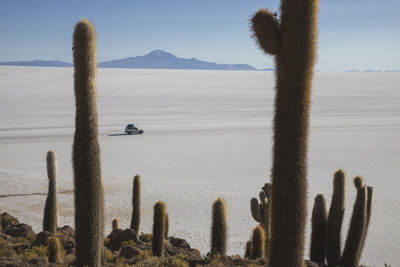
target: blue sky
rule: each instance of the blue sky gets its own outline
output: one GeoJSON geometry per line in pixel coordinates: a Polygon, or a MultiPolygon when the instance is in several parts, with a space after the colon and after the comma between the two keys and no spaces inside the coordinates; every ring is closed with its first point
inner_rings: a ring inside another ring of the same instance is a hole
{"type": "MultiPolygon", "coordinates": [[[[42,59],[56,59],[72,62],[72,34],[75,23],[84,16],[94,23],[97,33],[98,61],[102,61],[146,54],[155,49],[161,49],[172,53],[180,57],[194,57],[198,59],[220,63],[243,63],[250,64],[258,68],[269,68],[273,66],[273,59],[260,51],[250,37],[249,26],[249,19],[252,13],[261,7],[266,7],[273,11],[279,11],[279,0],[200,0],[194,1],[186,0],[114,0],[64,0],[0,0],[0,61],[12,61],[42,59]]],[[[400,69],[400,0],[320,0],[319,35],[317,69],[324,71],[334,70],[367,69],[385,70],[400,69]]]]}

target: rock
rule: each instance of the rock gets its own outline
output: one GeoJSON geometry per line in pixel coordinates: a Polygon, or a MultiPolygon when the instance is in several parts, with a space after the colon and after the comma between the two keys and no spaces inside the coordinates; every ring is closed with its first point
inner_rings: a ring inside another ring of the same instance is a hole
{"type": "Polygon", "coordinates": [[[2,256],[4,257],[0,257],[0,266],[15,267],[29,266],[29,264],[25,263],[23,263],[21,259],[16,256],[2,256]]]}
{"type": "Polygon", "coordinates": [[[2,215],[1,213],[1,220],[0,218],[2,229],[4,230],[8,227],[12,225],[16,225],[20,223],[19,222],[18,219],[12,216],[6,212],[5,211],[2,215]]]}
{"type": "Polygon", "coordinates": [[[53,234],[47,231],[44,231],[37,234],[35,240],[33,241],[32,246],[38,246],[43,245],[43,246],[47,245],[47,241],[48,237],[52,236],[53,234]]]}
{"type": "Polygon", "coordinates": [[[74,253],[75,243],[74,236],[75,238],[75,232],[73,228],[69,226],[65,226],[61,228],[57,228],[57,236],[59,240],[61,247],[65,250],[67,255],[73,253],[74,253]]]}
{"type": "Polygon", "coordinates": [[[42,266],[48,266],[48,262],[47,258],[39,257],[35,258],[34,258],[28,261],[29,264],[35,266],[41,267],[42,266]]]}
{"type": "Polygon", "coordinates": [[[180,248],[185,248],[190,249],[190,245],[188,244],[186,240],[174,237],[170,237],[169,239],[169,243],[170,242],[172,246],[180,248]]]}
{"type": "Polygon", "coordinates": [[[57,228],[57,235],[61,235],[66,236],[73,238],[75,237],[75,230],[71,227],[67,225],[60,228],[57,228]]]}
{"type": "Polygon", "coordinates": [[[19,224],[11,225],[7,226],[7,227],[4,232],[5,233],[8,235],[15,237],[25,237],[30,234],[34,234],[34,233],[31,226],[26,224],[25,224],[21,223],[23,224],[19,224]]]}
{"type": "Polygon", "coordinates": [[[29,246],[29,244],[27,243],[19,243],[17,244],[11,244],[10,247],[15,251],[24,250],[28,248],[29,246]]]}
{"type": "Polygon", "coordinates": [[[123,246],[119,254],[120,257],[123,257],[127,259],[130,259],[136,256],[140,255],[141,251],[140,249],[130,246],[123,246]]]}
{"type": "Polygon", "coordinates": [[[108,246],[110,250],[115,251],[120,249],[122,245],[123,242],[131,240],[135,242],[135,243],[138,241],[137,236],[134,230],[129,228],[124,230],[118,229],[114,229],[110,234],[108,237],[109,239],[108,246]]]}

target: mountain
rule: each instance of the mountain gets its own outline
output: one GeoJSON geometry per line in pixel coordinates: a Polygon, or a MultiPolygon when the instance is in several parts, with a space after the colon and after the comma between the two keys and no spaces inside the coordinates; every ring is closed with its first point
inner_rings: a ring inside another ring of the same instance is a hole
{"type": "MultiPolygon", "coordinates": [[[[155,50],[146,55],[108,61],[98,63],[98,67],[103,68],[140,68],[163,69],[191,69],[214,70],[257,70],[250,65],[244,64],[219,64],[212,62],[201,61],[194,58],[180,58],[170,53],[160,50],[155,50]]],[[[32,66],[55,67],[69,67],[74,66],[70,63],[54,60],[53,61],[37,60],[33,61],[5,62],[0,62],[0,66],[32,66]]]]}
{"type": "Polygon", "coordinates": [[[69,67],[74,66],[70,63],[56,60],[35,60],[33,61],[28,61],[8,62],[0,62],[0,66],[32,66],[51,67],[69,67]]]}
{"type": "Polygon", "coordinates": [[[109,68],[144,68],[167,69],[192,69],[215,70],[256,70],[255,68],[249,65],[245,64],[219,64],[212,62],[201,61],[194,58],[180,58],[170,53],[160,50],[154,50],[148,54],[143,56],[132,57],[121,59],[109,61],[101,62],[97,65],[100,67],[109,68]]]}

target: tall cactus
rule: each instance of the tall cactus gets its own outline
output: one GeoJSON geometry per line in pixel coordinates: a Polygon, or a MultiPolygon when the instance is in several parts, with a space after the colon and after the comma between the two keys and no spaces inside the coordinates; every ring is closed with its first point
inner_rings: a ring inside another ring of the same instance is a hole
{"type": "Polygon", "coordinates": [[[369,186],[367,188],[367,213],[366,224],[363,236],[361,247],[361,251],[357,260],[358,261],[359,261],[361,257],[361,253],[363,250],[365,243],[368,230],[370,221],[371,213],[372,209],[373,195],[373,187],[369,186]]]}
{"type": "Polygon", "coordinates": [[[103,187],[101,179],[101,172],[100,149],[98,138],[97,105],[97,95],[95,82],[96,70],[96,36],[94,27],[88,20],[83,19],[76,24],[73,37],[74,45],[73,49],[74,65],[74,85],[76,108],[74,141],[73,144],[73,164],[75,195],[75,224],[76,232],[75,237],[76,247],[75,251],[76,255],[76,262],[77,266],[100,266],[101,262],[101,253],[103,245],[104,222],[103,199],[103,187]]]}
{"type": "Polygon", "coordinates": [[[327,224],[327,241],[326,254],[327,262],[329,266],[339,266],[341,258],[341,231],[343,218],[344,214],[345,204],[346,177],[346,175],[343,170],[340,169],[335,172],[333,182],[333,192],[329,212],[327,224]]]}
{"type": "Polygon", "coordinates": [[[260,47],[267,53],[275,56],[276,68],[276,88],[274,130],[274,140],[272,178],[272,217],[271,228],[272,238],[270,262],[270,267],[289,267],[303,266],[305,228],[307,211],[307,145],[309,122],[310,97],[313,71],[316,55],[317,27],[318,0],[282,0],[280,22],[269,10],[261,9],[252,18],[253,31],[260,47]]]}
{"type": "Polygon", "coordinates": [[[367,217],[367,190],[361,177],[357,176],[354,180],[354,184],[357,189],[357,195],[356,200],[354,204],[352,217],[351,218],[350,225],[346,242],[342,258],[342,267],[358,267],[358,261],[360,257],[362,248],[363,238],[366,233],[365,231],[366,227],[367,217]]]}
{"type": "Polygon", "coordinates": [[[133,188],[132,205],[133,211],[132,209],[131,226],[130,228],[134,230],[137,233],[139,233],[140,219],[140,207],[141,183],[141,179],[140,175],[135,175],[133,183],[133,188]]]}
{"type": "Polygon", "coordinates": [[[49,255],[48,259],[50,263],[59,263],[61,259],[60,250],[60,244],[58,239],[55,235],[54,237],[49,237],[48,242],[48,251],[49,255]]]}
{"type": "Polygon", "coordinates": [[[310,260],[315,262],[324,263],[325,261],[326,232],[327,216],[327,212],[326,208],[325,199],[320,193],[315,199],[314,206],[312,213],[312,228],[311,239],[310,256],[310,260]]]}
{"type": "Polygon", "coordinates": [[[160,201],[158,201],[154,206],[153,230],[152,245],[152,251],[154,256],[162,257],[164,253],[164,240],[165,232],[164,234],[165,228],[165,221],[166,207],[164,202],[160,201]]]}
{"type": "Polygon", "coordinates": [[[165,220],[164,227],[165,225],[164,234],[164,238],[167,239],[169,234],[169,217],[167,212],[166,212],[165,216],[165,220]]]}
{"type": "Polygon", "coordinates": [[[47,154],[46,158],[47,164],[47,172],[49,181],[48,190],[48,194],[45,205],[43,223],[43,231],[48,231],[52,233],[56,233],[58,224],[58,199],[57,195],[58,193],[57,182],[58,178],[57,157],[55,151],[51,150],[47,154]]]}
{"type": "Polygon", "coordinates": [[[211,241],[211,254],[218,254],[222,256],[226,256],[227,240],[227,210],[225,202],[222,198],[218,198],[214,203],[212,209],[212,218],[211,241]]]}

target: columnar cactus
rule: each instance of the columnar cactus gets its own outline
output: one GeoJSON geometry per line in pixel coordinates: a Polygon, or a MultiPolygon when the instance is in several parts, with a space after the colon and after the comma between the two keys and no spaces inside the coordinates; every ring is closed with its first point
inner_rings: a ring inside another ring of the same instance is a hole
{"type": "Polygon", "coordinates": [[[310,256],[310,260],[315,262],[324,263],[325,261],[326,234],[327,216],[327,212],[325,202],[325,198],[320,194],[315,198],[314,207],[312,213],[312,228],[311,239],[310,256]]]}
{"type": "MultiPolygon", "coordinates": [[[[364,247],[368,230],[370,221],[372,207],[373,195],[373,187],[368,186],[367,189],[367,216],[365,229],[361,246],[361,251],[362,252],[364,247]]],[[[361,257],[361,253],[360,252],[359,258],[356,260],[359,261],[361,257]]]]}
{"type": "Polygon", "coordinates": [[[264,257],[265,243],[265,234],[263,229],[264,228],[259,225],[253,230],[252,241],[252,257],[250,258],[255,259],[262,258],[264,257]]]}
{"type": "Polygon", "coordinates": [[[327,224],[327,241],[326,254],[327,262],[329,266],[339,266],[341,258],[341,230],[344,213],[345,205],[346,176],[345,172],[340,169],[335,172],[334,176],[333,185],[333,192],[329,212],[327,224]]]}
{"type": "Polygon", "coordinates": [[[248,259],[251,259],[252,255],[253,251],[252,253],[253,249],[252,240],[250,240],[246,242],[246,246],[245,255],[244,257],[248,259]]]}
{"type": "Polygon", "coordinates": [[[54,236],[55,237],[49,237],[48,242],[49,261],[51,263],[59,263],[61,259],[60,254],[60,244],[58,238],[54,236]]]}
{"type": "Polygon", "coordinates": [[[165,221],[164,226],[165,224],[164,236],[166,240],[168,238],[169,230],[169,217],[167,212],[166,211],[165,217],[165,221]]]}
{"type": "Polygon", "coordinates": [[[56,233],[57,228],[58,224],[58,200],[57,193],[58,195],[57,182],[58,178],[57,157],[55,151],[52,150],[48,151],[46,159],[47,163],[47,172],[49,181],[48,190],[48,194],[45,205],[43,223],[43,231],[48,231],[52,233],[56,233]]]}
{"type": "Polygon", "coordinates": [[[354,204],[350,225],[346,242],[342,258],[342,266],[347,267],[357,267],[359,258],[360,258],[363,240],[364,235],[366,234],[365,230],[367,221],[367,190],[361,177],[357,176],[354,180],[355,187],[357,188],[357,195],[356,200],[354,204]]]}
{"type": "Polygon", "coordinates": [[[114,218],[116,219],[113,219],[112,224],[112,230],[116,230],[121,228],[120,227],[118,219],[114,218]]]}
{"type": "Polygon", "coordinates": [[[140,219],[140,205],[141,185],[141,179],[140,175],[135,175],[133,183],[133,188],[132,205],[133,211],[132,209],[131,226],[130,228],[134,230],[137,233],[139,233],[140,219]]]}
{"type": "Polygon", "coordinates": [[[225,202],[222,198],[218,198],[214,203],[212,209],[211,245],[211,254],[216,255],[218,254],[222,256],[226,256],[227,240],[227,210],[225,202]]]}
{"type": "Polygon", "coordinates": [[[100,149],[98,138],[97,103],[97,95],[95,82],[96,70],[96,36],[94,27],[88,20],[83,19],[76,24],[73,38],[74,44],[73,48],[74,68],[74,85],[76,108],[74,141],[73,144],[73,164],[75,195],[75,224],[76,232],[75,236],[76,248],[75,250],[77,266],[100,266],[101,262],[101,253],[103,245],[104,224],[103,197],[103,187],[101,177],[101,172],[100,149]]]}
{"type": "Polygon", "coordinates": [[[165,221],[166,207],[164,202],[160,201],[158,201],[154,206],[153,230],[152,243],[152,251],[154,256],[162,257],[164,253],[164,240],[165,232],[164,234],[165,228],[165,221]]]}
{"type": "Polygon", "coordinates": [[[280,22],[270,11],[263,9],[258,10],[252,19],[252,28],[259,45],[265,52],[275,56],[276,68],[276,88],[274,130],[274,140],[272,178],[272,200],[271,244],[270,267],[289,267],[303,266],[305,228],[307,211],[307,157],[310,98],[313,70],[316,56],[317,24],[318,0],[282,0],[280,22]]]}

